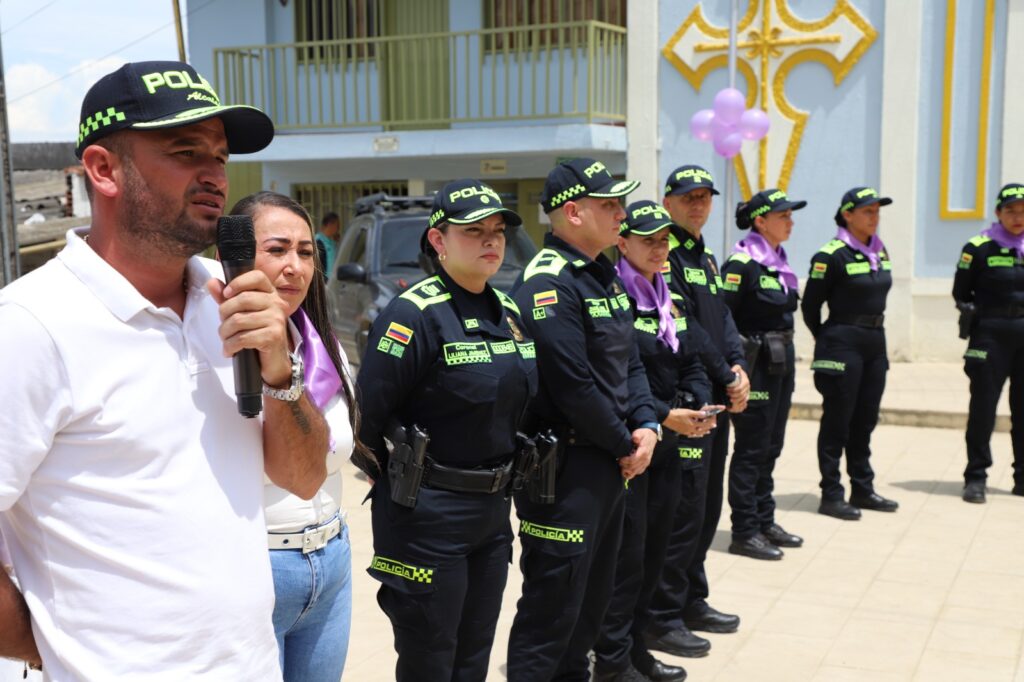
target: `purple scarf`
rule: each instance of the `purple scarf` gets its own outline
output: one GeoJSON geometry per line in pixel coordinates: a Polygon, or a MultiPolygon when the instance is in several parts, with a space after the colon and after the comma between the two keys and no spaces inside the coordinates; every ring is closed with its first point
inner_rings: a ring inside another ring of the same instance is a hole
{"type": "Polygon", "coordinates": [[[303,309],[301,307],[290,317],[302,336],[302,352],[305,376],[305,390],[316,407],[323,412],[327,403],[342,389],[342,381],[333,363],[325,345],[310,319],[303,309]]]}
{"type": "Polygon", "coordinates": [[[780,282],[785,293],[798,287],[798,279],[788,263],[786,252],[782,247],[772,248],[771,244],[759,233],[755,231],[751,231],[750,235],[738,242],[734,247],[734,253],[742,253],[747,255],[760,265],[778,272],[780,282]]]}
{"type": "Polygon", "coordinates": [[[836,238],[843,242],[851,248],[859,252],[869,259],[871,271],[877,271],[879,266],[880,259],[879,254],[886,248],[880,237],[876,234],[871,239],[870,245],[865,245],[857,239],[845,227],[838,227],[836,238]]]}
{"type": "Polygon", "coordinates": [[[997,243],[1000,247],[1015,250],[1019,257],[1024,256],[1024,233],[1015,235],[1006,230],[999,222],[994,222],[988,229],[984,230],[981,234],[990,238],[997,243]]]}
{"type": "Polygon", "coordinates": [[[619,261],[616,266],[617,273],[622,280],[627,293],[635,300],[639,309],[646,310],[657,310],[659,315],[659,329],[657,337],[674,352],[678,351],[678,343],[675,321],[672,315],[672,303],[669,290],[660,271],[655,273],[653,285],[623,257],[619,261]]]}

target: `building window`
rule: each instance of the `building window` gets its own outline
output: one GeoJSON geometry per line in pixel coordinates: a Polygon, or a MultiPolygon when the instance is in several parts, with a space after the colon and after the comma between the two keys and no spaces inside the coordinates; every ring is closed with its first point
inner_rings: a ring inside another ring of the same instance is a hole
{"type": "MultiPolygon", "coordinates": [[[[373,38],[381,36],[381,5],[384,0],[295,0],[295,28],[296,42],[327,42],[373,38]]],[[[375,56],[376,45],[371,42],[357,42],[345,46],[345,57],[349,59],[371,58],[375,56]]],[[[338,48],[323,46],[311,47],[299,51],[304,60],[329,59],[338,48]]]]}
{"type": "Polygon", "coordinates": [[[542,30],[522,31],[523,28],[547,24],[564,24],[588,21],[596,21],[624,27],[626,23],[626,0],[484,0],[484,27],[488,29],[511,29],[507,32],[494,33],[488,42],[489,49],[530,49],[536,47],[561,47],[580,44],[581,40],[579,29],[553,28],[542,30]]]}
{"type": "Polygon", "coordinates": [[[291,186],[292,197],[310,213],[315,225],[319,225],[324,214],[332,211],[338,213],[341,219],[341,224],[343,231],[354,217],[354,204],[359,198],[379,193],[389,194],[393,196],[408,196],[408,183],[404,181],[380,181],[378,182],[344,183],[298,183],[291,186]]]}

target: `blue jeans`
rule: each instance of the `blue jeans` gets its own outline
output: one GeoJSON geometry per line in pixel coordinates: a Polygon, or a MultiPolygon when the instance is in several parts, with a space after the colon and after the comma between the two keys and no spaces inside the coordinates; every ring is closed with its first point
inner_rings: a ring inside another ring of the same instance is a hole
{"type": "Polygon", "coordinates": [[[339,682],[347,654],[350,632],[352,600],[351,557],[348,527],[321,549],[307,554],[298,549],[270,550],[276,601],[273,613],[273,621],[284,680],[288,682],[339,682]]]}

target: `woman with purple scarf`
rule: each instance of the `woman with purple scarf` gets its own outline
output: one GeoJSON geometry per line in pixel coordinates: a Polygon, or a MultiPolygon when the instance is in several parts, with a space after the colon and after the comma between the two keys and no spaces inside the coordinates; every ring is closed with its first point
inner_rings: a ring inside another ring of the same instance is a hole
{"type": "Polygon", "coordinates": [[[751,384],[747,410],[733,416],[735,435],[734,453],[730,464],[728,497],[731,509],[732,537],[728,552],[761,560],[777,560],[783,557],[782,547],[800,547],[803,541],[801,537],[789,533],[775,521],[773,469],[782,449],[794,385],[795,363],[793,343],[794,314],[798,299],[798,282],[781,244],[789,239],[793,225],[792,212],[806,207],[807,201],[791,201],[781,189],[766,189],[736,207],[736,225],[742,230],[751,229],[750,234],[738,242],[722,269],[724,296],[733,316],[745,350],[751,384]]]}
{"type": "Polygon", "coordinates": [[[342,480],[340,468],[344,457],[351,457],[363,470],[375,475],[373,455],[356,439],[358,413],[347,360],[328,322],[324,286],[311,220],[303,207],[288,197],[272,192],[260,192],[241,199],[230,212],[253,217],[257,247],[255,265],[272,281],[290,316],[290,349],[303,358],[305,392],[325,417],[331,432],[329,451],[325,453],[327,478],[315,497],[306,501],[265,480],[264,506],[276,600],[273,617],[284,681],[335,682],[341,678],[348,647],[352,604],[351,557],[348,532],[341,504],[342,480]]]}
{"type": "Polygon", "coordinates": [[[1009,401],[1013,426],[1011,433],[1014,478],[1012,494],[1024,497],[1024,428],[1020,425],[1024,416],[1024,185],[1013,183],[1004,186],[997,196],[995,213],[998,221],[964,245],[954,280],[953,296],[961,313],[961,338],[970,338],[965,355],[965,372],[970,380],[971,395],[966,433],[967,462],[963,500],[974,503],[985,503],[987,469],[992,463],[990,440],[996,416],[996,407],[1006,378],[1010,380],[1009,401]]]}
{"type": "Polygon", "coordinates": [[[648,651],[643,634],[647,626],[647,609],[660,577],[676,515],[682,513],[691,518],[692,546],[695,551],[702,519],[691,506],[698,505],[703,511],[703,494],[699,489],[707,485],[707,470],[702,455],[717,421],[708,414],[725,409],[723,405],[710,405],[712,389],[708,373],[723,384],[735,379],[729,365],[713,347],[707,333],[693,320],[686,317],[683,299],[670,292],[661,271],[669,253],[670,232],[681,241],[684,234],[661,205],[645,200],[628,205],[626,221],[621,224],[618,246],[621,257],[615,269],[635,309],[635,338],[663,433],[646,472],[628,482],[622,545],[617,556],[615,586],[595,647],[594,682],[642,680],[683,681],[686,670],[657,661],[648,651]]]}
{"type": "Polygon", "coordinates": [[[838,226],[836,237],[825,245],[812,257],[810,271],[801,306],[804,321],[816,339],[812,367],[815,385],[823,400],[817,445],[822,495],[819,513],[845,520],[859,520],[862,508],[893,513],[898,507],[897,502],[875,493],[873,472],[870,462],[870,437],[877,423],[888,365],[884,327],[884,313],[888,291],[892,287],[891,262],[884,244],[877,233],[881,207],[893,203],[890,198],[879,196],[873,188],[855,187],[844,194],[834,218],[838,226]],[[849,502],[844,499],[844,490],[840,480],[840,462],[844,449],[851,490],[849,502]],[[821,309],[827,302],[830,316],[822,324],[821,309]]]}

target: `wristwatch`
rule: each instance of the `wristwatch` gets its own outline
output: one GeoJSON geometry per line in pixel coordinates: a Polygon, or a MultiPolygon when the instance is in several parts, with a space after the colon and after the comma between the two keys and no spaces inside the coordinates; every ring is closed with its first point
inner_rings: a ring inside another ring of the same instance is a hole
{"type": "Polygon", "coordinates": [[[262,391],[264,395],[274,399],[286,402],[295,402],[299,400],[303,394],[304,390],[304,369],[302,357],[297,352],[293,352],[288,354],[291,360],[291,383],[288,389],[280,389],[274,388],[264,383],[262,391]]]}
{"type": "Polygon", "coordinates": [[[663,428],[661,423],[653,422],[646,422],[641,425],[641,428],[647,428],[655,432],[657,436],[657,440],[660,442],[663,438],[663,428]]]}

